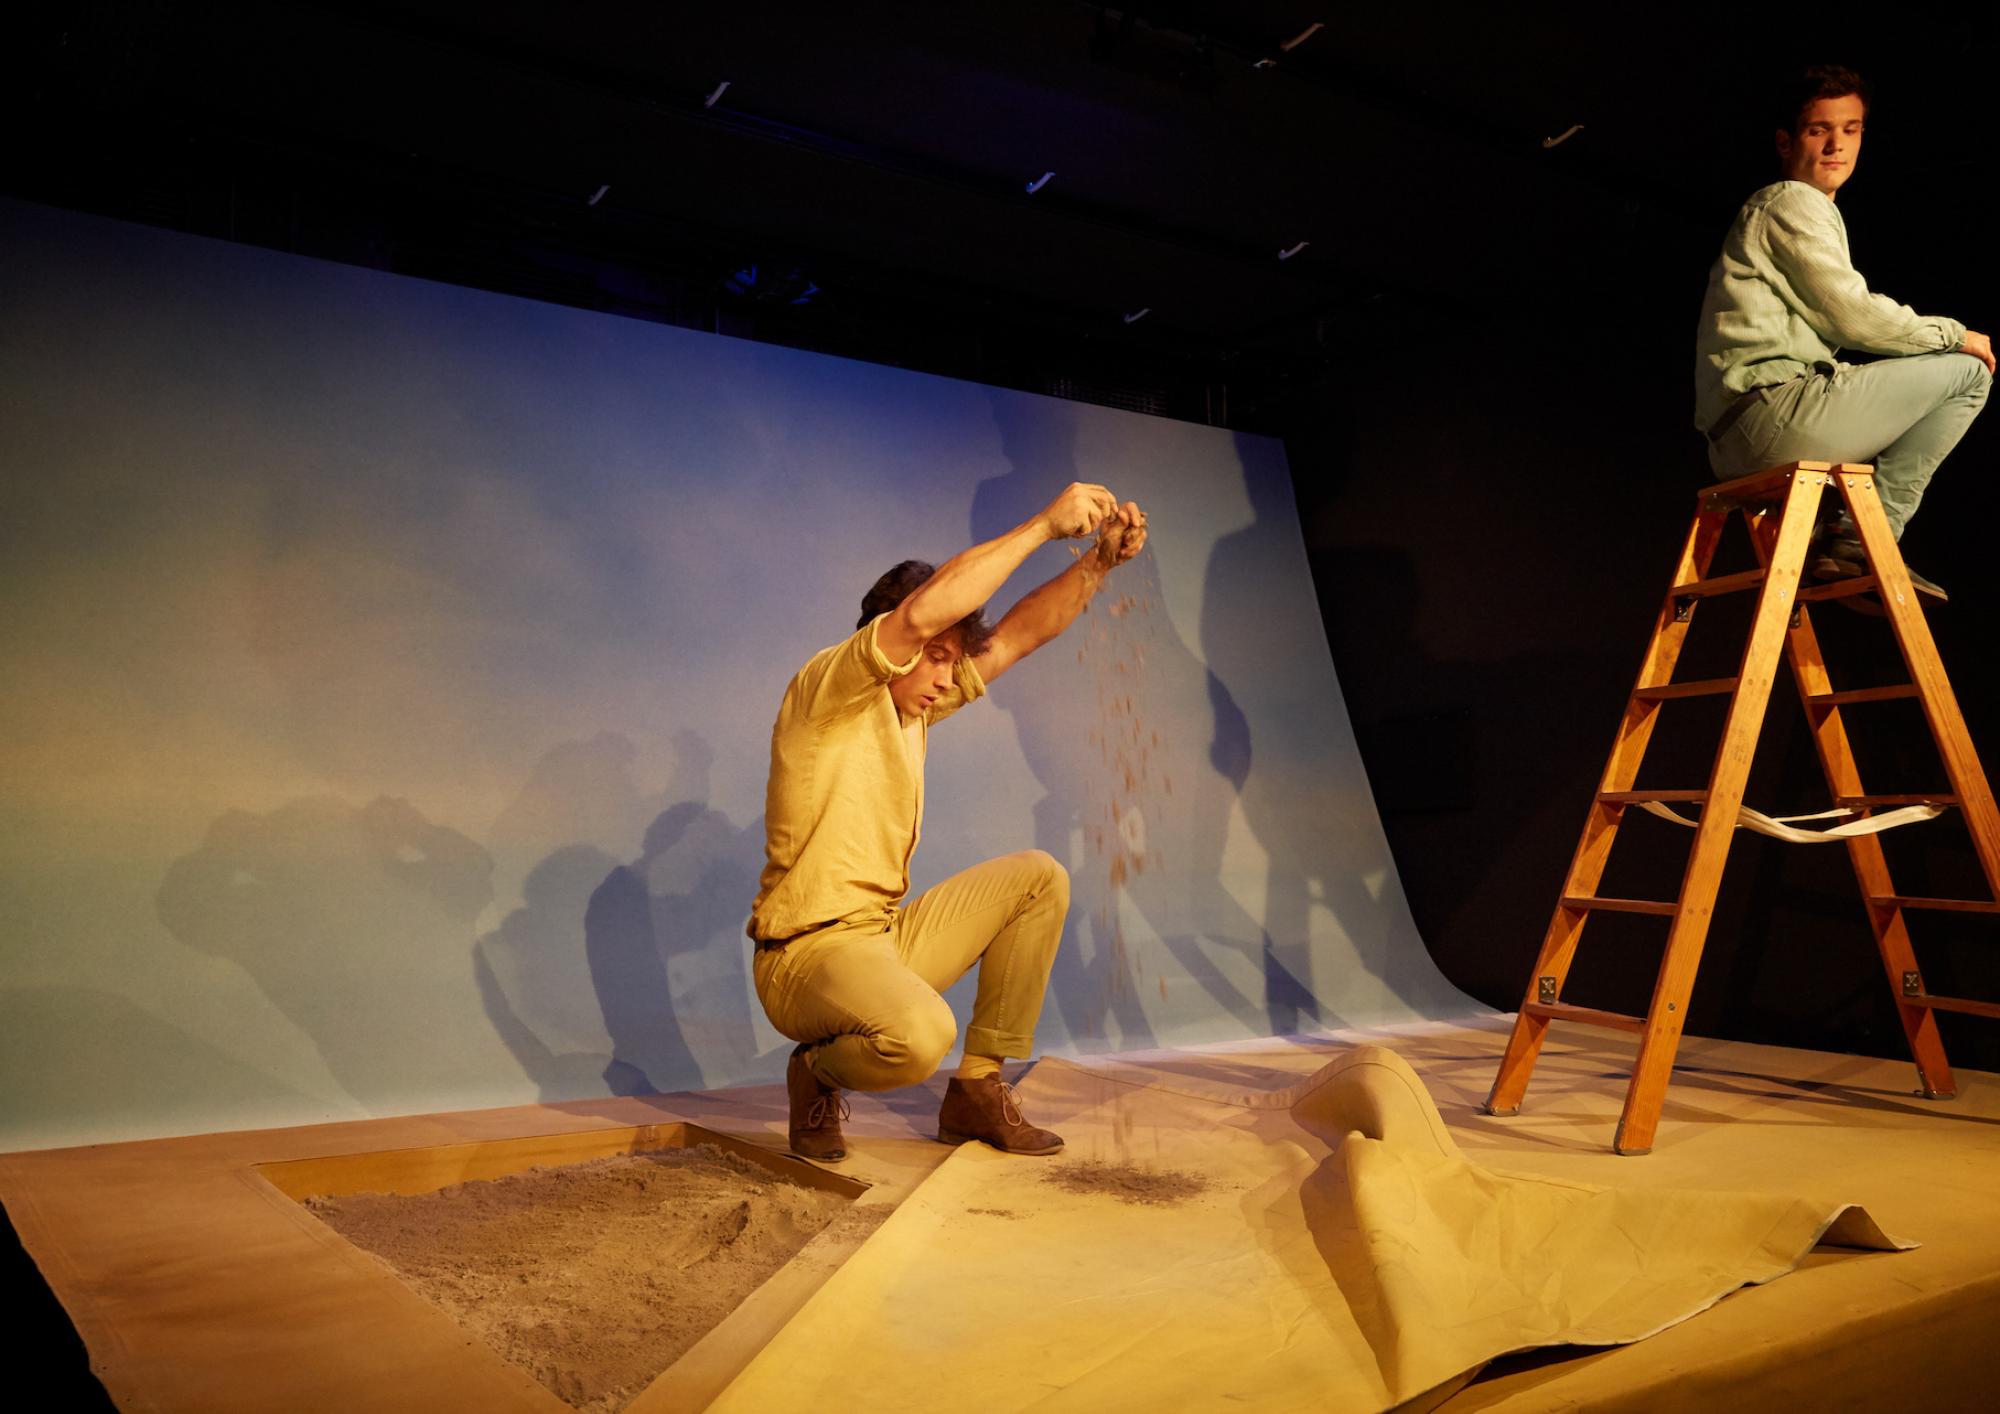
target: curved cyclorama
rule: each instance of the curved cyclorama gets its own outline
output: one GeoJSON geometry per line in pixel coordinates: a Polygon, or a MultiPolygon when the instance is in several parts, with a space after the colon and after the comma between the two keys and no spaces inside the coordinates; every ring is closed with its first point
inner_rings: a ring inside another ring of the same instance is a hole
{"type": "MultiPolygon", "coordinates": [[[[1038,1041],[1059,1054],[1196,1042],[1465,1011],[1416,936],[1363,775],[1316,609],[1282,451],[1277,441],[546,305],[17,204],[0,219],[6,587],[0,876],[8,934],[0,982],[0,1148],[26,1148],[451,1108],[728,1086],[780,1076],[786,1049],[751,996],[744,924],[757,888],[769,731],[787,680],[809,654],[850,634],[861,595],[886,566],[913,555],[938,561],[1023,519],[1074,479],[1100,482],[1150,508],[1152,547],[1072,632],[937,734],[913,893],[983,857],[1039,846],[1070,868],[1074,899],[1038,1041]]],[[[1009,599],[1069,562],[1052,544],[1007,586],[1009,599]]]]}

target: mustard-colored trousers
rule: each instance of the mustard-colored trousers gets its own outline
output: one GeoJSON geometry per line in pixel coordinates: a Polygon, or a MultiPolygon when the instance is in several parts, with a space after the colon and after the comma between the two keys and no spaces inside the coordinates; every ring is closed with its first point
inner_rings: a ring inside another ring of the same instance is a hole
{"type": "Polygon", "coordinates": [[[930,1076],[954,1046],[957,1022],[940,994],[978,964],[979,971],[972,1023],[965,1032],[966,1052],[999,1058],[1028,1057],[1069,902],[1069,874],[1048,852],[1030,849],[985,862],[943,881],[900,910],[892,921],[836,924],[757,951],[752,965],[755,990],[774,1028],[796,1042],[819,1043],[811,1053],[813,1069],[824,1083],[873,1092],[916,1083],[930,1076]]]}

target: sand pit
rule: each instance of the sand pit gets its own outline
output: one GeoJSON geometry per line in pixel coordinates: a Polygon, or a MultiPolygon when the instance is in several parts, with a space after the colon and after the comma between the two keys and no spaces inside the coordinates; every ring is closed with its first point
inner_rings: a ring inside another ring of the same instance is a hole
{"type": "Polygon", "coordinates": [[[881,1213],[852,1209],[842,1196],[791,1185],[744,1159],[704,1144],[546,1168],[412,1196],[363,1192],[305,1199],[306,1206],[349,1241],[387,1262],[400,1277],[567,1403],[593,1414],[619,1410],[820,1232],[835,1223],[874,1225],[881,1213]]]}

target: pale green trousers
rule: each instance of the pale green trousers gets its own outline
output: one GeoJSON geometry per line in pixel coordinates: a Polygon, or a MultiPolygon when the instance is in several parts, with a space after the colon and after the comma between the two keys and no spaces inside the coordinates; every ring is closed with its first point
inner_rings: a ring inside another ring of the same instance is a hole
{"type": "Polygon", "coordinates": [[[940,994],[977,965],[979,974],[965,1051],[995,1058],[1028,1057],[1069,903],[1069,877],[1063,866],[1044,850],[1027,850],[975,865],[926,891],[888,921],[834,924],[757,951],[753,964],[754,988],[772,1024],[783,1036],[812,1045],[812,1070],[826,1083],[861,1091],[885,1090],[919,1082],[931,1075],[955,1045],[957,1020],[940,994]]]}
{"type": "Polygon", "coordinates": [[[1864,365],[1838,365],[1758,390],[1754,401],[1708,450],[1715,477],[1728,480],[1795,460],[1875,464],[1875,487],[1892,531],[1900,538],[1938,466],[1959,441],[1986,401],[1991,379],[1982,361],[1960,352],[1943,352],[1883,359],[1864,365]]]}

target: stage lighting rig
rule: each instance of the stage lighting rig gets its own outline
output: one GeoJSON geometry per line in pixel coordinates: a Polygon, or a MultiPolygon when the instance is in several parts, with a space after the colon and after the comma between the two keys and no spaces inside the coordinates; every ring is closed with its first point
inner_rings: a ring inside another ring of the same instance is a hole
{"type": "Polygon", "coordinates": [[[767,268],[757,263],[749,263],[734,270],[721,281],[725,292],[758,304],[801,306],[809,304],[821,288],[807,276],[801,267],[794,266],[782,269],[767,268]]]}

